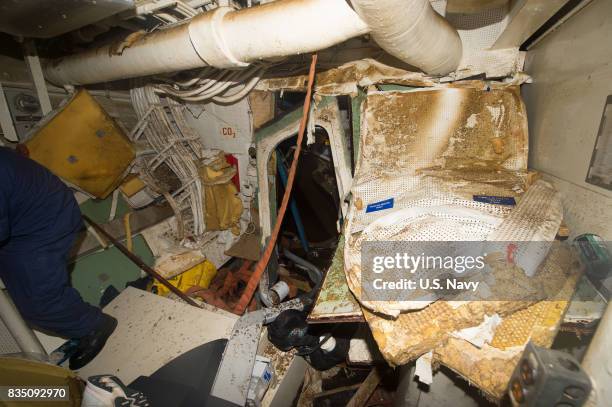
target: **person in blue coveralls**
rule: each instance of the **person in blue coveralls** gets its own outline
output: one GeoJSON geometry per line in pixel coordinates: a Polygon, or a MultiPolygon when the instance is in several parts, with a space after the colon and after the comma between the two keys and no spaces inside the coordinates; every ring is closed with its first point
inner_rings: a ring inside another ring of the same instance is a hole
{"type": "Polygon", "coordinates": [[[71,369],[79,369],[91,361],[102,349],[117,325],[116,320],[83,300],[77,290],[70,285],[67,267],[68,256],[77,234],[83,227],[80,210],[72,192],[60,179],[40,164],[8,148],[0,147],[0,277],[24,319],[32,326],[65,337],[79,339],[78,346],[69,363],[71,369]]]}

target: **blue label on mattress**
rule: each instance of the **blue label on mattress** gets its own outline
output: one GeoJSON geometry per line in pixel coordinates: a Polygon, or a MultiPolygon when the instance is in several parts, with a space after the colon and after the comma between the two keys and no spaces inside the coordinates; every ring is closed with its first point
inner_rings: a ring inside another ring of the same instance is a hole
{"type": "Polygon", "coordinates": [[[474,195],[472,200],[479,202],[491,204],[512,206],[516,205],[516,200],[512,197],[489,196],[487,195],[474,195]]]}
{"type": "Polygon", "coordinates": [[[394,204],[394,198],[391,198],[386,200],[378,202],[368,205],[366,209],[366,213],[369,213],[388,209],[393,208],[394,204]]]}

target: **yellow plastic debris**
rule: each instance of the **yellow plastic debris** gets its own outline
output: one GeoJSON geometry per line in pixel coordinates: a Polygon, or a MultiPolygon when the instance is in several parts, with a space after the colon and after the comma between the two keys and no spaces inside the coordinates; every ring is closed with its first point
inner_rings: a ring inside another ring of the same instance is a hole
{"type": "Polygon", "coordinates": [[[81,89],[65,104],[53,112],[38,125],[33,134],[25,144],[31,158],[46,167],[67,182],[98,198],[105,198],[119,185],[135,156],[131,143],[122,130],[87,91],[81,89]]]}
{"type": "MultiPolygon", "coordinates": [[[[178,275],[168,280],[175,287],[184,292],[190,288],[196,286],[204,288],[208,288],[210,285],[217,272],[216,268],[210,261],[206,260],[205,261],[178,275]]],[[[153,287],[156,287],[158,295],[167,296],[170,292],[168,288],[156,281],[153,287]]]]}
{"type": "Polygon", "coordinates": [[[238,235],[240,231],[239,223],[243,210],[242,202],[238,196],[238,190],[231,181],[232,177],[236,174],[236,169],[229,164],[225,159],[222,153],[210,163],[201,167],[199,171],[202,182],[204,186],[205,220],[207,230],[224,230],[231,229],[234,234],[238,235]]]}
{"type": "Polygon", "coordinates": [[[131,197],[146,187],[145,183],[137,176],[134,174],[130,174],[126,179],[119,188],[123,194],[129,198],[131,197]]]}

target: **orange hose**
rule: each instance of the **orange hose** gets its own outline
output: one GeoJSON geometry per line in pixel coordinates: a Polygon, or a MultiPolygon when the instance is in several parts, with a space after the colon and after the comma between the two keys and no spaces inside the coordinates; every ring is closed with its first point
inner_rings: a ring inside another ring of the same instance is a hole
{"type": "Polygon", "coordinates": [[[234,312],[239,315],[243,314],[251,299],[256,289],[262,275],[269,261],[276,243],[288,204],[295,177],[298,162],[301,151],[303,138],[308,120],[310,109],[317,59],[317,54],[313,54],[308,77],[308,86],[303,109],[303,113],[299,129],[296,147],[292,164],[289,173],[287,183],[274,228],[271,234],[270,239],[261,259],[258,262],[239,301],[234,308],[234,312]]]}

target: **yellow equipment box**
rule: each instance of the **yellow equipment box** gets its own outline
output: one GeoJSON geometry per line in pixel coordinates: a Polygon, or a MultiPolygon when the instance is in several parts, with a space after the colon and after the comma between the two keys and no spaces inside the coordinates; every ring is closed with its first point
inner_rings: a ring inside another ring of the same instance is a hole
{"type": "Polygon", "coordinates": [[[32,159],[40,163],[67,182],[98,198],[105,198],[120,184],[135,156],[133,147],[123,131],[86,90],[80,90],[65,104],[54,112],[39,125],[32,136],[25,144],[32,159]]]}

